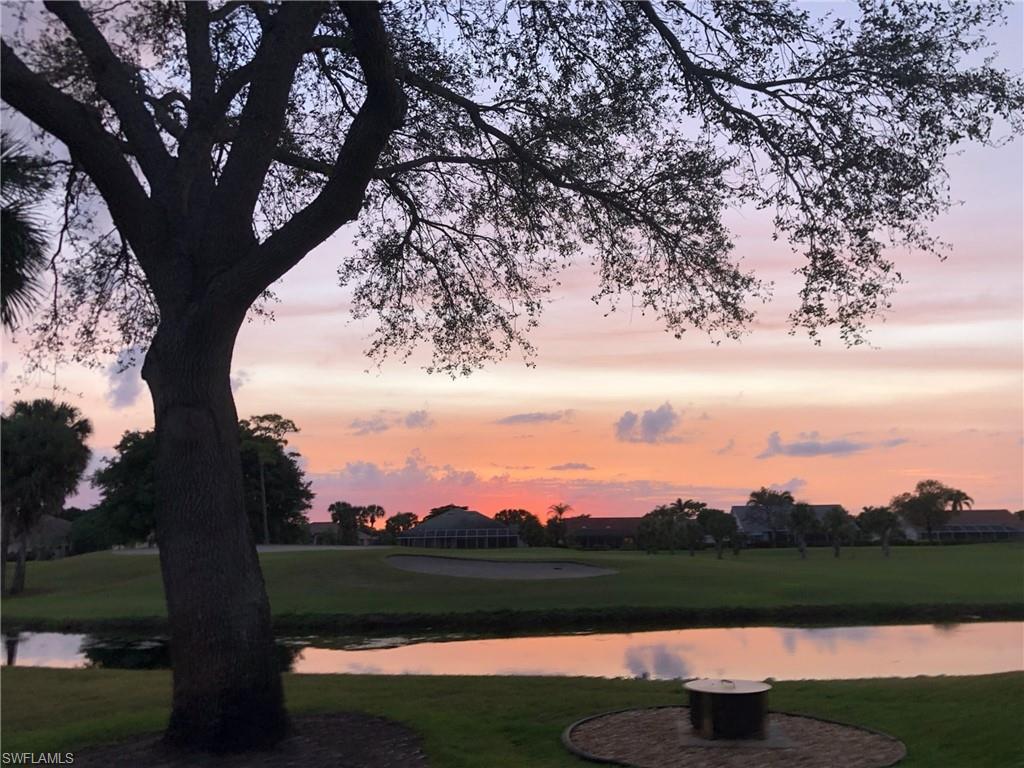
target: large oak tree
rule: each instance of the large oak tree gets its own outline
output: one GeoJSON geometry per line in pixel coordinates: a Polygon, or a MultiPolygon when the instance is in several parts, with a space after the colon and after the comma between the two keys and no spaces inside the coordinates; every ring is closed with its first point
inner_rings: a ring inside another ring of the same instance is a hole
{"type": "Polygon", "coordinates": [[[262,309],[271,285],[340,227],[354,223],[361,250],[339,266],[340,281],[353,286],[354,312],[379,320],[373,354],[430,341],[436,368],[460,373],[522,347],[557,269],[576,258],[592,261],[598,275],[597,299],[626,296],[678,334],[694,326],[724,337],[737,335],[752,315],[746,303],[767,289],[737,265],[722,214],[730,206],[750,204],[773,210],[777,233],[806,256],[803,291],[792,323],[811,332],[835,323],[852,342],[899,278],[885,248],[889,241],[935,251],[925,225],[946,204],[943,157],[962,138],[988,142],[995,120],[1021,126],[1022,83],[984,59],[986,29],[1001,18],[994,3],[863,0],[856,20],[833,19],[779,0],[676,3],[539,3],[462,0],[443,3],[50,3],[2,45],[2,99],[66,148],[65,225],[55,266],[59,285],[35,337],[42,347],[79,358],[142,344],[157,433],[157,531],[171,629],[174,678],[170,741],[230,750],[275,741],[287,730],[280,681],[275,665],[268,602],[242,500],[237,420],[228,376],[235,337],[248,312],[262,309]]]}

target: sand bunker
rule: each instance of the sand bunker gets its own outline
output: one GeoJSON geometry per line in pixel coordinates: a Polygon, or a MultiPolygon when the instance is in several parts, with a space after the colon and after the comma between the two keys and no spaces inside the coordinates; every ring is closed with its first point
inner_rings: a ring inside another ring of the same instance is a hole
{"type": "Polygon", "coordinates": [[[582,578],[616,574],[615,570],[573,562],[555,561],[503,561],[415,555],[394,555],[387,558],[388,563],[399,569],[425,574],[487,579],[518,580],[536,580],[582,578]]]}

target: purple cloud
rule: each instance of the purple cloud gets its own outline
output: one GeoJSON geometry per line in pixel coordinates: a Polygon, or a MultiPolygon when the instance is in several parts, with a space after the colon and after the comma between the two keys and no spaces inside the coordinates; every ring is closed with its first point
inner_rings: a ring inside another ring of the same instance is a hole
{"type": "Polygon", "coordinates": [[[616,439],[623,442],[656,444],[661,443],[677,443],[682,441],[682,437],[671,434],[673,429],[679,424],[681,417],[668,402],[655,409],[644,411],[641,415],[631,411],[626,411],[615,424],[615,433],[616,439]]]}
{"type": "Polygon", "coordinates": [[[562,411],[544,412],[535,412],[515,414],[496,420],[494,423],[502,425],[512,425],[542,423],[566,420],[572,415],[572,410],[560,410],[562,411]]]}
{"type": "Polygon", "coordinates": [[[404,421],[405,426],[410,429],[428,429],[435,423],[426,410],[417,410],[409,413],[405,416],[404,421]]]}
{"type": "Polygon", "coordinates": [[[349,425],[355,435],[360,436],[378,433],[386,431],[391,428],[392,423],[379,414],[368,418],[357,418],[352,420],[349,425]]]}
{"type": "Polygon", "coordinates": [[[798,433],[798,440],[788,443],[783,442],[778,431],[769,434],[767,447],[756,458],[763,459],[779,455],[798,457],[814,457],[827,455],[836,456],[846,456],[876,447],[890,448],[909,442],[903,438],[889,439],[878,443],[860,442],[844,438],[832,440],[823,440],[817,431],[798,433]]]}

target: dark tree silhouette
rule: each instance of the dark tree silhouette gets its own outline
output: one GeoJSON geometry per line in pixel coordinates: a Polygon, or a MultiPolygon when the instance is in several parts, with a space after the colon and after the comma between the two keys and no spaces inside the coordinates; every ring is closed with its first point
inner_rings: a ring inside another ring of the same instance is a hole
{"type": "Polygon", "coordinates": [[[387,537],[391,543],[396,543],[399,535],[409,530],[418,523],[418,517],[415,513],[409,512],[398,513],[386,519],[384,529],[387,537]]]}
{"type": "Polygon", "coordinates": [[[934,541],[934,530],[944,525],[954,516],[960,513],[965,506],[969,508],[974,501],[964,491],[947,486],[941,482],[933,479],[918,481],[913,493],[903,493],[893,498],[890,503],[891,510],[914,526],[925,529],[928,542],[934,541]]]}
{"type": "Polygon", "coordinates": [[[827,509],[821,520],[821,525],[828,537],[833,550],[834,557],[840,558],[842,539],[850,534],[850,527],[854,524],[848,512],[841,505],[827,509]]]}
{"type": "MultiPolygon", "coordinates": [[[[242,451],[243,471],[249,459],[253,461],[259,481],[259,506],[262,524],[259,531],[262,543],[267,544],[271,542],[266,492],[266,465],[271,459],[275,448],[286,445],[285,435],[298,431],[297,426],[291,420],[285,419],[277,414],[266,414],[243,420],[240,424],[242,451]]],[[[246,504],[246,509],[251,509],[250,505],[246,504]]]]}
{"type": "Polygon", "coordinates": [[[547,546],[560,547],[568,546],[568,539],[566,523],[566,515],[573,510],[572,505],[564,502],[552,503],[548,508],[548,518],[545,524],[545,534],[547,546]]]}
{"type": "Polygon", "coordinates": [[[301,431],[294,422],[277,414],[263,414],[244,419],[239,424],[243,478],[245,489],[245,508],[248,514],[254,535],[262,539],[263,543],[295,543],[302,540],[307,522],[305,511],[310,509],[314,495],[297,460],[301,457],[297,452],[286,450],[288,442],[285,436],[301,431]]]}
{"type": "MultiPolygon", "coordinates": [[[[269,540],[276,543],[294,543],[302,539],[306,523],[305,511],[309,509],[314,496],[298,462],[299,454],[287,450],[284,435],[298,431],[291,420],[273,414],[251,417],[238,423],[241,445],[240,455],[244,492],[244,505],[254,537],[269,534],[269,540]]],[[[77,539],[83,546],[129,544],[150,540],[155,529],[156,492],[155,488],[156,438],[154,431],[128,431],[115,447],[115,455],[103,460],[103,466],[93,475],[92,483],[103,495],[96,509],[89,513],[90,520],[79,527],[77,539]]]]}
{"type": "Polygon", "coordinates": [[[155,484],[156,440],[153,431],[127,431],[114,448],[116,455],[102,460],[102,466],[92,475],[92,483],[101,493],[101,501],[92,514],[97,517],[87,526],[95,535],[105,530],[110,535],[109,544],[132,544],[150,539],[155,529],[155,484]]]}
{"type": "Polygon", "coordinates": [[[363,531],[371,531],[376,520],[385,517],[385,509],[379,505],[357,506],[344,501],[339,501],[331,504],[328,508],[333,522],[338,525],[339,535],[339,543],[343,545],[354,545],[358,543],[358,532],[363,531]]]}
{"type": "Polygon", "coordinates": [[[700,513],[706,508],[706,504],[692,499],[677,499],[669,504],[660,505],[650,512],[644,515],[639,524],[637,532],[638,546],[650,552],[655,552],[659,549],[667,549],[673,555],[677,546],[686,546],[691,556],[695,556],[696,550],[703,539],[704,531],[696,521],[700,513]]]}
{"type": "Polygon", "coordinates": [[[773,490],[763,486],[759,489],[751,492],[746,504],[752,507],[758,507],[762,510],[759,515],[768,529],[773,548],[777,543],[777,532],[787,529],[789,511],[794,502],[794,498],[789,490],[773,490]]]}
{"type": "Polygon", "coordinates": [[[884,557],[888,558],[890,554],[890,543],[893,532],[899,529],[899,519],[889,506],[865,506],[858,517],[857,522],[862,531],[870,535],[878,536],[884,557]]]}
{"type": "Polygon", "coordinates": [[[41,202],[51,187],[54,175],[52,167],[43,159],[30,153],[24,143],[13,139],[9,132],[1,131],[0,139],[0,239],[0,320],[6,329],[14,331],[34,308],[42,293],[41,273],[47,266],[47,239],[41,202]]]}
{"type": "Polygon", "coordinates": [[[2,512],[0,546],[0,592],[6,588],[7,555],[12,535],[18,543],[16,566],[10,587],[10,594],[20,593],[25,588],[27,539],[43,514],[59,515],[68,496],[74,493],[85,470],[91,453],[85,442],[92,433],[91,423],[73,406],[47,399],[38,399],[33,401],[16,401],[2,418],[0,429],[0,508],[2,512]]]}
{"type": "Polygon", "coordinates": [[[734,516],[726,513],[722,510],[710,508],[704,508],[698,513],[697,521],[701,527],[714,541],[717,559],[723,559],[723,554],[725,543],[738,534],[738,525],[734,516]]]}
{"type": "Polygon", "coordinates": [[[529,546],[534,547],[542,546],[545,542],[545,535],[544,528],[537,516],[524,509],[503,509],[495,514],[494,519],[508,526],[517,525],[520,538],[529,546]]]}
{"type": "Polygon", "coordinates": [[[846,339],[857,342],[864,320],[883,308],[898,275],[883,249],[888,239],[934,252],[925,224],[946,205],[943,158],[960,139],[988,141],[997,117],[1021,127],[1022,83],[976,57],[1001,14],[999,2],[922,5],[910,0],[861,4],[860,18],[848,24],[774,0],[699,5],[533,3],[464,0],[450,5],[346,3],[46,3],[42,21],[3,41],[1,98],[65,146],[70,166],[65,244],[55,262],[61,291],[36,328],[40,349],[85,356],[136,344],[148,348],[142,373],[153,395],[157,441],[157,528],[174,657],[173,707],[167,735],[170,742],[234,750],[277,741],[287,729],[266,595],[243,504],[236,416],[228,375],[237,329],[273,283],[339,228],[358,219],[362,251],[341,266],[341,281],[354,284],[354,312],[379,319],[373,354],[432,341],[435,370],[468,371],[517,347],[524,349],[556,269],[579,255],[595,262],[600,278],[598,298],[627,297],[679,335],[690,327],[735,337],[752,316],[744,301],[766,288],[738,266],[721,214],[731,205],[752,204],[774,210],[776,231],[806,256],[805,285],[792,323],[811,332],[836,323],[846,339]],[[105,229],[88,198],[101,198],[114,229],[105,229]]]}
{"type": "Polygon", "coordinates": [[[819,522],[811,506],[802,502],[794,503],[789,511],[788,527],[796,542],[801,560],[807,558],[807,536],[820,528],[819,522]]]}

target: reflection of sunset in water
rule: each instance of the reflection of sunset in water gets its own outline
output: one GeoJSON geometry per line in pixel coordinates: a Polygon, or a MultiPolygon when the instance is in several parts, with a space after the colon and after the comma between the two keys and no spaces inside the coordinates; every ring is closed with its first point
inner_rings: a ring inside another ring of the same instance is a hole
{"type": "Polygon", "coordinates": [[[296,660],[293,671],[303,673],[562,675],[665,678],[712,677],[810,679],[913,676],[918,675],[971,675],[1024,669],[1024,623],[1014,622],[935,627],[931,625],[810,629],[766,628],[693,629],[650,632],[436,642],[383,649],[346,651],[307,647],[296,660]]]}
{"type": "MultiPolygon", "coordinates": [[[[629,633],[416,642],[405,638],[311,637],[278,640],[282,669],[305,673],[484,675],[566,675],[668,679],[694,677],[716,677],[796,679],[827,679],[929,675],[967,675],[1024,670],[1024,622],[805,629],[764,627],[676,630],[629,633]]],[[[5,648],[2,665],[57,667],[97,666],[122,669],[156,669],[169,667],[170,656],[166,638],[128,638],[28,632],[3,637],[5,648]]]]}
{"type": "Polygon", "coordinates": [[[55,668],[74,668],[83,666],[84,660],[80,653],[83,635],[54,633],[26,633],[22,635],[3,635],[4,645],[3,665],[36,666],[55,668]]]}

